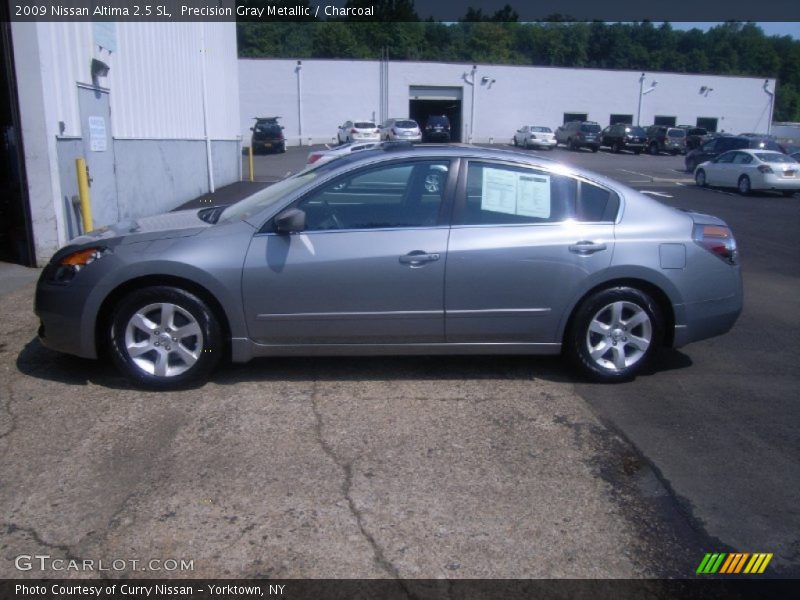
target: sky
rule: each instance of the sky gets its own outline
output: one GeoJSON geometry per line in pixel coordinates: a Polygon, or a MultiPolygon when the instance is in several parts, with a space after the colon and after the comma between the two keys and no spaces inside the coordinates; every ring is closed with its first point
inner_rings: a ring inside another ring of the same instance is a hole
{"type": "MultiPolygon", "coordinates": [[[[800,22],[757,22],[757,24],[764,32],[767,36],[778,35],[782,36],[789,35],[796,39],[800,39],[800,22]]],[[[681,30],[687,30],[695,28],[706,30],[721,23],[715,22],[671,22],[672,29],[681,30]]]]}

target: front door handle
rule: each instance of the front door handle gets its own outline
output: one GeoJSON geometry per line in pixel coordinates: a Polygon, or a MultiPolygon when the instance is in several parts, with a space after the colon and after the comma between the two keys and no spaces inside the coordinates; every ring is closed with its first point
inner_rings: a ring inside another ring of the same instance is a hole
{"type": "Polygon", "coordinates": [[[608,246],[604,243],[597,243],[587,240],[583,240],[569,246],[569,251],[576,254],[583,255],[590,255],[596,252],[606,250],[608,246]]]}
{"type": "Polygon", "coordinates": [[[408,265],[412,267],[421,266],[427,263],[439,260],[441,254],[437,253],[425,253],[427,252],[417,250],[410,252],[407,254],[399,257],[399,261],[401,264],[408,265]]]}

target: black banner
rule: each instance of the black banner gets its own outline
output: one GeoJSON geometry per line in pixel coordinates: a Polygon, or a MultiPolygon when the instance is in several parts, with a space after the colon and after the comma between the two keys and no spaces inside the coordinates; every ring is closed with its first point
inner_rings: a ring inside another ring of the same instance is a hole
{"type": "Polygon", "coordinates": [[[104,580],[0,580],[0,597],[4,600],[68,600],[91,598],[102,600],[141,600],[145,599],[172,600],[189,600],[279,598],[289,600],[358,600],[362,599],[469,600],[562,599],[567,600],[674,599],[682,598],[719,599],[782,598],[799,597],[800,580],[749,579],[748,577],[678,580],[378,580],[124,580],[120,579],[104,580]]]}
{"type": "Polygon", "coordinates": [[[462,20],[484,20],[529,22],[542,20],[559,21],[662,21],[717,22],[726,20],[800,22],[800,3],[796,0],[772,0],[760,3],[725,0],[646,2],[638,0],[485,0],[69,0],[8,0],[10,20],[16,21],[235,21],[265,22],[272,21],[318,21],[329,20],[397,22],[432,20],[446,22],[462,20]]]}

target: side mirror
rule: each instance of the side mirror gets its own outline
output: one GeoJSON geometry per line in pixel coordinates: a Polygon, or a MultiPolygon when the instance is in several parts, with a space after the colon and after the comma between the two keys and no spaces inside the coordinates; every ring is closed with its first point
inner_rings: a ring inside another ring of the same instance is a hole
{"type": "Polygon", "coordinates": [[[284,234],[288,234],[300,232],[305,229],[305,219],[306,215],[304,211],[296,208],[288,208],[278,214],[274,219],[274,228],[277,233],[284,234]]]}
{"type": "Polygon", "coordinates": [[[250,131],[254,131],[255,129],[254,127],[250,127],[250,131]]]}
{"type": "Polygon", "coordinates": [[[286,128],[284,126],[280,126],[280,129],[283,130],[286,128]]]}

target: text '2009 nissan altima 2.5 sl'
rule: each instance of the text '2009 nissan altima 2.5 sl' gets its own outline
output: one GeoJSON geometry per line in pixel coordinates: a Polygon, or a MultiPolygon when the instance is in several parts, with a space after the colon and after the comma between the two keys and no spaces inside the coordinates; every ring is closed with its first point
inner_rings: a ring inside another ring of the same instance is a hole
{"type": "Polygon", "coordinates": [[[172,387],[205,377],[224,356],[241,363],[257,356],[413,354],[565,354],[590,380],[615,381],[633,378],[663,344],[675,347],[729,331],[742,308],[742,285],[734,237],[725,223],[715,217],[672,209],[612,180],[525,153],[465,146],[417,146],[389,143],[380,148],[348,155],[289,177],[229,207],[177,212],[115,225],[76,239],[56,254],[41,276],[35,298],[42,342],[52,349],[91,358],[108,351],[124,374],[146,387],[172,387]]]}

